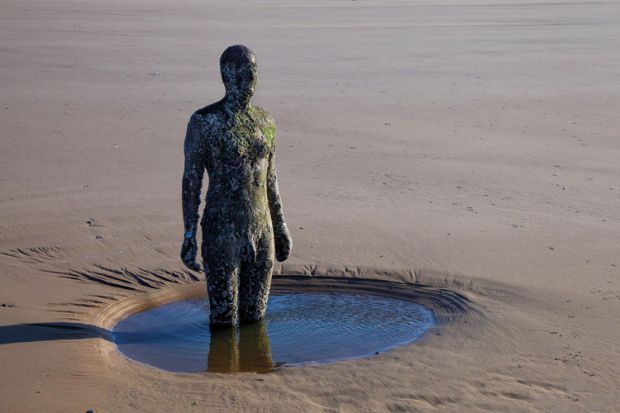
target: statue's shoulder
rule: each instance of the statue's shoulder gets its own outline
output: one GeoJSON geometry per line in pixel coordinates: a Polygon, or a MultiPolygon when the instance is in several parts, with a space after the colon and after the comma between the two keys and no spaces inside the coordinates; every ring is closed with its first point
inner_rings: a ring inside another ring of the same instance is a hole
{"type": "Polygon", "coordinates": [[[275,125],[275,123],[269,112],[258,106],[252,106],[251,112],[252,116],[257,123],[261,126],[268,126],[272,124],[275,125]]]}
{"type": "Polygon", "coordinates": [[[257,106],[252,106],[252,116],[255,120],[262,131],[265,137],[273,144],[275,140],[275,134],[276,130],[275,121],[267,111],[257,106]]]}
{"type": "Polygon", "coordinates": [[[223,123],[223,112],[222,101],[217,102],[209,105],[195,111],[190,118],[190,123],[198,127],[203,131],[206,132],[214,130],[223,123]]]}

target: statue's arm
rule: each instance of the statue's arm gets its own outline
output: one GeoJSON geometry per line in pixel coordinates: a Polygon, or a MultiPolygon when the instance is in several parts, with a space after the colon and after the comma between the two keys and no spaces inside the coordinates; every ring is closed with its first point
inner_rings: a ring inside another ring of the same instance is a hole
{"type": "Polygon", "coordinates": [[[292,248],[292,240],[284,218],[282,202],[279,191],[275,163],[275,146],[274,144],[269,159],[267,178],[267,191],[269,206],[274,233],[274,237],[276,257],[278,261],[285,261],[288,257],[292,248]]]}
{"type": "Polygon", "coordinates": [[[199,214],[198,211],[200,204],[200,196],[205,168],[205,155],[201,138],[194,119],[192,117],[188,124],[184,145],[184,155],[185,159],[183,176],[182,181],[182,202],[184,226],[184,237],[183,246],[181,252],[181,257],[186,266],[194,270],[199,270],[200,267],[196,261],[197,243],[196,245],[196,233],[199,214]]]}

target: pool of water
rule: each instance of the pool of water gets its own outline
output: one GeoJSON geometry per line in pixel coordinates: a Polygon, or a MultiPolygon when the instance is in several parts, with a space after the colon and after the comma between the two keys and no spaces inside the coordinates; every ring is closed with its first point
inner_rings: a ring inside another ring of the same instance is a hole
{"type": "Polygon", "coordinates": [[[113,329],[113,338],[119,350],[129,358],[166,370],[180,372],[267,372],[282,364],[293,365],[312,363],[326,363],[369,356],[418,340],[428,328],[437,324],[432,311],[416,303],[401,299],[366,294],[309,292],[271,294],[266,318],[259,323],[243,324],[236,328],[211,331],[209,327],[209,309],[207,299],[195,299],[175,302],[132,315],[120,321],[113,329]]]}

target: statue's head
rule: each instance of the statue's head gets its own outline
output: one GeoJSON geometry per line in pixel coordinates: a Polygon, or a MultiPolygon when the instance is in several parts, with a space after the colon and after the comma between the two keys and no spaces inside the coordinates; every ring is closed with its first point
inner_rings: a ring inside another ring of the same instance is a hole
{"type": "Polygon", "coordinates": [[[226,89],[227,99],[232,99],[241,106],[247,105],[254,94],[257,75],[257,68],[255,55],[250,49],[242,45],[235,45],[227,48],[220,57],[220,67],[222,79],[226,89]]]}

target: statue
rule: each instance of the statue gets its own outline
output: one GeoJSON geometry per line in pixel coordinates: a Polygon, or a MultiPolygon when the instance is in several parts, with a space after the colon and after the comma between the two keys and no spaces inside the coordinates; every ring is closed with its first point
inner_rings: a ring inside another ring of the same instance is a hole
{"type": "Polygon", "coordinates": [[[185,234],[181,254],[184,265],[193,270],[201,270],[196,260],[196,233],[203,175],[206,168],[209,181],[201,224],[202,232],[202,245],[201,249],[210,305],[210,323],[212,327],[236,325],[238,321],[253,322],[264,318],[269,294],[275,255],[278,261],[287,260],[292,247],[292,240],[284,219],[275,166],[275,122],[266,111],[249,103],[254,93],[257,76],[256,56],[246,46],[236,45],[226,49],[220,59],[221,76],[226,90],[224,98],[193,113],[189,121],[184,146],[185,161],[182,185],[182,197],[185,234]]]}

